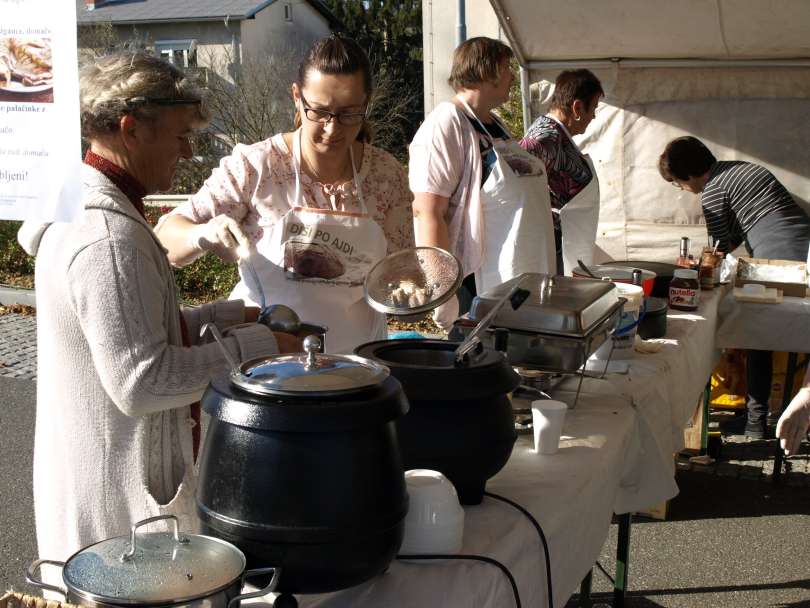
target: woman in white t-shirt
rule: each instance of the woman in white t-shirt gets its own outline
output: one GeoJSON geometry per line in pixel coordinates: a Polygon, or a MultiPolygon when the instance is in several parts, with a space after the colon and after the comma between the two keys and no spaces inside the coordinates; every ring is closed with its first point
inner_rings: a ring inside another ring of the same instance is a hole
{"type": "MultiPolygon", "coordinates": [[[[554,274],[556,268],[552,219],[545,170],[541,161],[521,148],[492,111],[508,100],[514,76],[509,64],[513,54],[510,48],[498,40],[480,37],[465,41],[455,50],[449,83],[457,93],[452,100],[440,103],[427,117],[410,144],[409,181],[415,197],[413,205],[416,246],[437,246],[453,252],[460,259],[468,286],[474,274],[476,291],[483,292],[524,272],[542,272],[554,274]]],[[[457,313],[457,302],[453,300],[436,312],[435,318],[440,325],[448,327],[457,313]]]]}

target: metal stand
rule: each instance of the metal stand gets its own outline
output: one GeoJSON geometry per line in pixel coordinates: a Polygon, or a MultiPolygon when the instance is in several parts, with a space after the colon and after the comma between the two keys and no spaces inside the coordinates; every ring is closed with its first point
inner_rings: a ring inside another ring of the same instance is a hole
{"type": "Polygon", "coordinates": [[[704,392],[703,407],[701,428],[700,455],[706,455],[708,452],[708,439],[709,417],[709,413],[711,397],[711,380],[709,380],[704,388],[704,392]]]}
{"type": "Polygon", "coordinates": [[[582,581],[580,586],[579,603],[580,608],[591,608],[593,605],[591,597],[593,570],[592,568],[582,581]]]}
{"type": "Polygon", "coordinates": [[[614,581],[613,601],[612,606],[615,608],[623,608],[625,604],[625,599],[628,583],[629,558],[630,550],[630,537],[632,518],[632,513],[618,515],[618,532],[616,562],[616,571],[614,581]]]}

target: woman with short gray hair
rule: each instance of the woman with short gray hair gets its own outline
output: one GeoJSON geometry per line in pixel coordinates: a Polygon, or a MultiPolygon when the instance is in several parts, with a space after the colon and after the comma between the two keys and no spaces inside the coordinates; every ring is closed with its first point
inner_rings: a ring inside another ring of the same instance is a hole
{"type": "MultiPolygon", "coordinates": [[[[203,91],[175,67],[144,52],[103,57],[81,70],[81,114],[83,135],[89,144],[83,167],[83,216],[73,223],[23,226],[18,237],[28,252],[36,257],[36,282],[38,338],[38,376],[34,466],[34,495],[39,552],[43,558],[63,560],[90,543],[127,532],[130,523],[167,512],[179,516],[184,529],[194,531],[198,526],[194,509],[194,460],[199,437],[199,399],[213,374],[226,370],[226,359],[215,344],[193,345],[203,323],[213,322],[226,333],[225,344],[235,357],[243,360],[297,347],[297,339],[272,334],[263,324],[240,325],[255,318],[259,310],[246,308],[241,301],[219,302],[180,311],[171,267],[144,214],[143,196],[169,188],[179,159],[191,157],[190,135],[207,120],[203,91]]],[[[53,581],[55,573],[42,573],[53,581]]]]}

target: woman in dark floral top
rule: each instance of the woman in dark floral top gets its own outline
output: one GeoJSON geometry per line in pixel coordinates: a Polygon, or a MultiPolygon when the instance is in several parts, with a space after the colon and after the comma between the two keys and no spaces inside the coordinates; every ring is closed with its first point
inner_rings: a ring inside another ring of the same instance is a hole
{"type": "Polygon", "coordinates": [[[562,233],[559,211],[588,185],[595,176],[589,164],[571,137],[584,133],[594,117],[599,100],[604,94],[600,81],[588,69],[563,71],[557,78],[549,112],[535,120],[520,143],[522,147],[542,160],[546,166],[554,221],[555,236],[558,259],[562,256],[562,233]]]}

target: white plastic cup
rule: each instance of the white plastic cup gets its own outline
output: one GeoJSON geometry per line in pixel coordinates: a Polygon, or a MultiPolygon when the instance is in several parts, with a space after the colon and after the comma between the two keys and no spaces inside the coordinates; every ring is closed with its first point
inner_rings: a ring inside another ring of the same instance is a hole
{"type": "Polygon", "coordinates": [[[537,400],[532,402],[532,413],[535,451],[541,454],[553,454],[557,452],[568,405],[564,402],[553,400],[537,400]]]}

